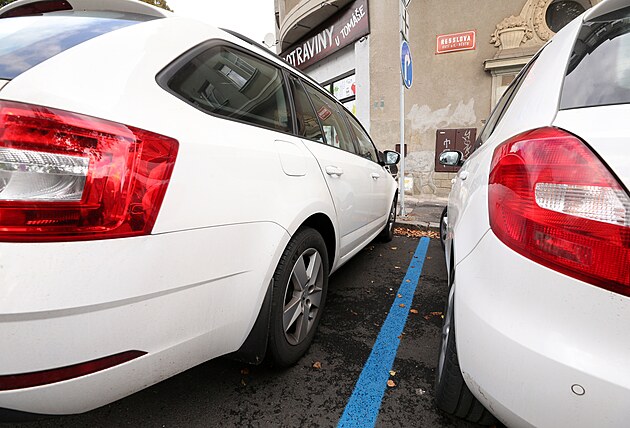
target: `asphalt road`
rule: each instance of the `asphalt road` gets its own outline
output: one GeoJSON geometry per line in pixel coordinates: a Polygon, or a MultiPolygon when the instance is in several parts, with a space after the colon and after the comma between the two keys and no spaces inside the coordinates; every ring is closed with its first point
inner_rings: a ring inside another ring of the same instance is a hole
{"type": "MultiPolygon", "coordinates": [[[[396,236],[390,244],[371,244],[330,278],[327,306],[318,333],[307,355],[293,368],[282,370],[264,366],[251,367],[223,358],[208,362],[124,399],[85,414],[19,424],[0,424],[2,428],[11,426],[30,427],[243,427],[333,427],[337,425],[389,310],[397,298],[397,293],[418,243],[418,239],[396,236]]],[[[422,272],[393,367],[394,375],[389,377],[396,385],[386,389],[376,423],[378,427],[474,427],[438,412],[434,404],[433,389],[443,308],[446,296],[446,272],[439,241],[431,239],[422,272]]]]}

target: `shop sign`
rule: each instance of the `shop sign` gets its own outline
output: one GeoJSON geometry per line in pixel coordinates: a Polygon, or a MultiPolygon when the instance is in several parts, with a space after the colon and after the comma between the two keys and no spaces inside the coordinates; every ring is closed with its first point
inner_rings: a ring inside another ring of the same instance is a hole
{"type": "Polygon", "coordinates": [[[368,0],[356,0],[343,12],[333,17],[317,30],[309,36],[280,54],[285,61],[299,69],[304,69],[354,42],[369,33],[368,0]]]}
{"type": "Polygon", "coordinates": [[[436,39],[436,54],[441,54],[451,52],[470,50],[476,50],[476,30],[463,32],[442,35],[438,35],[436,39]]]}

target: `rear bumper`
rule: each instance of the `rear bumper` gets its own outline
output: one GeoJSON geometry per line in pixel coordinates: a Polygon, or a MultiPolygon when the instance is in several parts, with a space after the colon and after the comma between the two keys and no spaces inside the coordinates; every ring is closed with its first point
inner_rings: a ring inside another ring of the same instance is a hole
{"type": "Polygon", "coordinates": [[[533,263],[508,249],[489,231],[470,255],[456,266],[455,320],[459,361],[466,383],[478,399],[509,427],[558,427],[627,426],[630,415],[630,366],[626,363],[630,358],[630,337],[627,326],[630,321],[630,299],[575,280],[533,263]],[[576,394],[581,388],[585,391],[583,395],[576,394]]]}
{"type": "Polygon", "coordinates": [[[209,359],[234,351],[240,347],[254,324],[278,259],[289,238],[285,230],[273,223],[252,223],[128,239],[46,244],[0,244],[0,336],[3,342],[0,357],[0,375],[20,374],[63,367],[131,350],[145,351],[146,355],[122,364],[81,377],[45,385],[0,392],[0,407],[9,418],[13,411],[51,415],[84,412],[123,397],[209,359]]]}

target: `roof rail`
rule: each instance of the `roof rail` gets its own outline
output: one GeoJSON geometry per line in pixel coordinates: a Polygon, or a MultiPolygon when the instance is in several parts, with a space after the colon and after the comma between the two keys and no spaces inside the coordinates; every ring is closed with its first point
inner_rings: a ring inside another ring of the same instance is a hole
{"type": "Polygon", "coordinates": [[[279,59],[281,59],[277,54],[264,46],[248,37],[241,34],[233,30],[224,28],[220,28],[220,30],[224,31],[231,35],[240,39],[245,42],[257,47],[279,59]]]}
{"type": "Polygon", "coordinates": [[[0,8],[0,18],[16,17],[20,16],[39,15],[50,12],[71,10],[80,11],[109,11],[131,13],[150,16],[160,18],[171,16],[172,13],[159,8],[137,0],[103,0],[99,1],[89,0],[18,0],[10,4],[0,8]]]}

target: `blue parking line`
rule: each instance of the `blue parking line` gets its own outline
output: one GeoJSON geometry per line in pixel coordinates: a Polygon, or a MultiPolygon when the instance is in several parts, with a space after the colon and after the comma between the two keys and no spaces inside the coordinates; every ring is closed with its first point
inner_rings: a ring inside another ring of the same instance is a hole
{"type": "Polygon", "coordinates": [[[344,427],[374,427],[376,422],[383,397],[400,341],[400,337],[406,322],[418,282],[421,274],[430,239],[424,236],[420,241],[401,285],[397,293],[402,298],[396,298],[381,329],[367,361],[364,366],[350,399],[338,424],[338,428],[344,427]]]}

